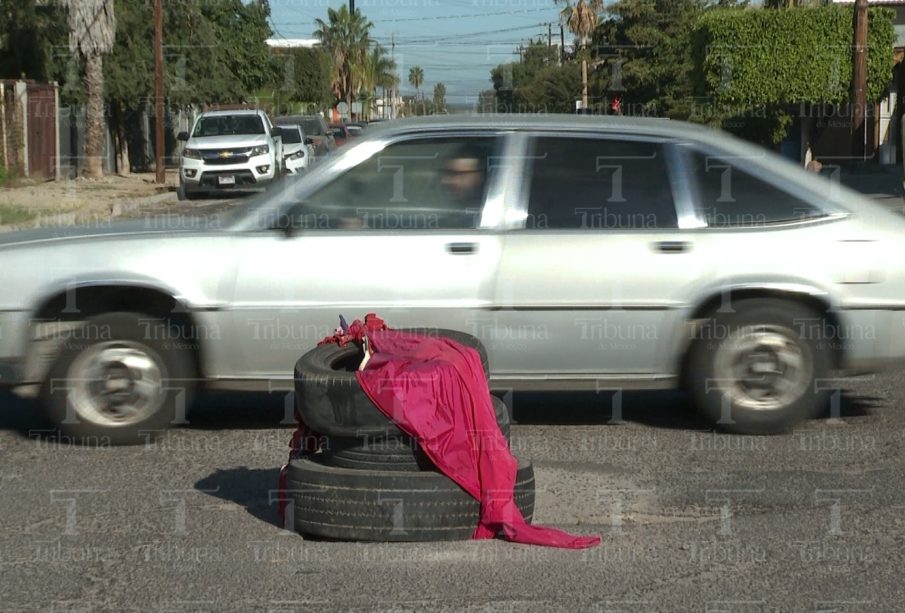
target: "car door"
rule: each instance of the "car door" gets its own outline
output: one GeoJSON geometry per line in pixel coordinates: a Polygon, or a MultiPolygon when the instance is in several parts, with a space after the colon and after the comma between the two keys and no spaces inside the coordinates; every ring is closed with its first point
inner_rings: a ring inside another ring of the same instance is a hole
{"type": "MultiPolygon", "coordinates": [[[[257,232],[243,239],[234,300],[237,340],[233,372],[239,378],[290,379],[295,360],[335,329],[342,314],[348,322],[374,311],[394,327],[427,326],[467,329],[474,317],[492,301],[501,248],[499,234],[481,223],[485,195],[494,189],[495,175],[488,170],[488,160],[499,143],[493,132],[452,134],[440,132],[365,143],[376,151],[289,209],[292,230],[289,236],[276,232],[257,232]],[[451,176],[451,168],[474,170],[473,176],[451,176]],[[459,163],[464,155],[469,161],[464,167],[459,163]]],[[[360,157],[354,150],[336,162],[360,157]]]]}
{"type": "Polygon", "coordinates": [[[536,134],[526,145],[526,177],[519,206],[520,227],[505,234],[493,315],[490,338],[486,338],[497,378],[522,387],[538,381],[603,385],[607,378],[638,377],[661,378],[675,367],[670,354],[691,296],[709,267],[694,246],[701,224],[689,202],[687,184],[677,172],[678,153],[668,140],[630,135],[550,134],[536,134]]]}

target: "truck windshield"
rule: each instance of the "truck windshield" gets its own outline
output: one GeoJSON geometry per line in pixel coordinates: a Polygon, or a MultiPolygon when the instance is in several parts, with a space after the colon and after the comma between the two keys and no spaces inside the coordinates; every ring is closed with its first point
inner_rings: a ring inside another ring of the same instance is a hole
{"type": "Polygon", "coordinates": [[[251,135],[266,134],[260,117],[253,115],[224,115],[218,116],[202,117],[197,123],[192,135],[194,137],[222,136],[227,135],[251,135]]]}

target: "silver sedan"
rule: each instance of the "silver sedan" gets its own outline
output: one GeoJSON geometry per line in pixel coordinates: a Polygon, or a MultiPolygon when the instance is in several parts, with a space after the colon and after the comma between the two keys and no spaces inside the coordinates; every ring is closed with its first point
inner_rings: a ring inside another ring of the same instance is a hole
{"type": "Polygon", "coordinates": [[[685,387],[712,421],[735,432],[777,432],[821,411],[845,375],[873,370],[905,359],[905,219],[822,177],[808,173],[773,154],[720,133],[672,121],[613,118],[491,116],[395,122],[369,130],[367,136],[298,179],[282,183],[227,217],[196,221],[164,218],[105,227],[50,229],[0,237],[0,382],[7,385],[40,384],[46,411],[68,437],[118,443],[141,440],[179,422],[198,386],[232,389],[292,389],[292,366],[299,356],[336,327],[340,313],[349,319],[375,311],[392,325],[453,328],[476,334],[488,348],[494,389],[621,389],[685,387]]]}

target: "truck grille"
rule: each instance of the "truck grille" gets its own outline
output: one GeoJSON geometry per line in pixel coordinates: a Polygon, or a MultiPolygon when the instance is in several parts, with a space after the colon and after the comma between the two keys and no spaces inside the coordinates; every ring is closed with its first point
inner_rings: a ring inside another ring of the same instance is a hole
{"type": "Polygon", "coordinates": [[[201,154],[205,164],[210,165],[218,165],[241,164],[248,162],[250,150],[246,147],[241,149],[220,149],[202,150],[201,154]]]}

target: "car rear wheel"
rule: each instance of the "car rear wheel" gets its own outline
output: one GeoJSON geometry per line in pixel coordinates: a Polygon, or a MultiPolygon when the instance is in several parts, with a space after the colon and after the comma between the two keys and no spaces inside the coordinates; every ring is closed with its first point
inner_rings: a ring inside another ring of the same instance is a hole
{"type": "MultiPolygon", "coordinates": [[[[291,505],[287,511],[287,523],[303,534],[330,539],[370,541],[411,541],[465,540],[470,538],[478,524],[481,504],[440,472],[397,472],[351,469],[327,466],[308,459],[297,459],[290,462],[288,468],[287,492],[291,505]]],[[[519,462],[514,491],[515,502],[529,524],[534,511],[534,472],[531,462],[519,462]]]]}
{"type": "Polygon", "coordinates": [[[771,299],[753,299],[736,302],[732,313],[717,313],[704,327],[713,334],[702,334],[693,347],[690,359],[690,385],[696,404],[705,415],[723,429],[743,434],[772,434],[786,431],[798,422],[816,416],[826,403],[827,392],[818,390],[817,382],[829,375],[832,363],[830,350],[805,332],[814,328],[805,322],[819,323],[823,321],[818,313],[795,303],[771,299]]]}
{"type": "Polygon", "coordinates": [[[177,329],[163,320],[132,313],[114,313],[91,318],[67,336],[42,385],[41,394],[47,417],[57,425],[62,435],[83,443],[120,445],[147,442],[163,433],[177,417],[182,417],[192,399],[195,383],[190,355],[177,329]]]}

